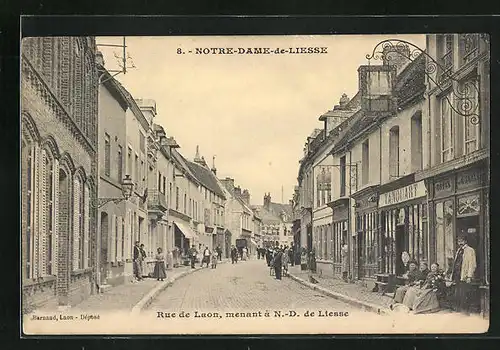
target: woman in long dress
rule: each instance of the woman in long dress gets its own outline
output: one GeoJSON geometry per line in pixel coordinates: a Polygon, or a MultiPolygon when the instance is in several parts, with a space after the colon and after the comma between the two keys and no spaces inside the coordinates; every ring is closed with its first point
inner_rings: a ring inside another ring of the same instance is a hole
{"type": "Polygon", "coordinates": [[[414,285],[420,278],[420,272],[417,267],[418,263],[414,260],[408,261],[409,270],[402,276],[405,280],[405,285],[397,288],[395,292],[394,299],[394,303],[402,303],[406,293],[410,287],[414,285]]]}
{"type": "Polygon", "coordinates": [[[431,265],[431,271],[427,277],[426,281],[422,287],[418,292],[411,308],[415,314],[424,313],[437,312],[440,308],[439,301],[439,297],[443,294],[445,287],[445,276],[443,272],[439,269],[439,265],[435,263],[431,265]]]}
{"type": "Polygon", "coordinates": [[[403,298],[402,303],[406,306],[411,309],[416,298],[418,293],[420,292],[422,287],[425,283],[429,272],[427,263],[422,261],[419,268],[420,274],[414,285],[409,287],[403,298]]]}
{"type": "Polygon", "coordinates": [[[159,247],[157,250],[155,265],[153,275],[158,281],[163,281],[166,277],[165,261],[165,257],[162,252],[162,248],[159,247]]]}

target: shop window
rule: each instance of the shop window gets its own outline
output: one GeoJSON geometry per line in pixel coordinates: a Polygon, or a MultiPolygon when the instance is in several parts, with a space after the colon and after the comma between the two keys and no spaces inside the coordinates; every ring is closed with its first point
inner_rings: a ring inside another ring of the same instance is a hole
{"type": "Polygon", "coordinates": [[[399,130],[399,126],[394,126],[390,129],[389,136],[389,175],[391,179],[399,177],[399,136],[400,138],[399,130]]]}
{"type": "Polygon", "coordinates": [[[454,255],[455,234],[453,227],[453,203],[452,199],[447,201],[437,203],[435,208],[436,228],[436,262],[445,270],[449,270],[452,266],[454,255]]]}

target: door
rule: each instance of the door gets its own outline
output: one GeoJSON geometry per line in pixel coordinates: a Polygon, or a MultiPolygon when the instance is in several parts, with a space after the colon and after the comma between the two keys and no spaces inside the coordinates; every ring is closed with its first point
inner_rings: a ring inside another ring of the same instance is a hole
{"type": "Polygon", "coordinates": [[[467,237],[468,245],[474,249],[476,253],[476,263],[477,265],[475,277],[478,278],[483,278],[479,274],[480,271],[483,271],[483,266],[482,266],[484,262],[482,246],[482,238],[480,234],[479,220],[479,216],[475,215],[474,216],[458,217],[456,221],[458,236],[463,236],[467,237]]]}
{"type": "Polygon", "coordinates": [[[364,264],[363,253],[365,250],[364,233],[365,232],[361,231],[357,233],[357,243],[355,244],[357,261],[356,262],[358,268],[357,271],[358,279],[361,279],[365,277],[364,274],[364,264]]]}
{"type": "Polygon", "coordinates": [[[109,223],[108,218],[108,214],[105,212],[101,212],[100,222],[101,236],[100,262],[100,284],[106,284],[107,277],[108,273],[108,232],[108,227],[109,223]]]}
{"type": "Polygon", "coordinates": [[[307,225],[307,251],[310,252],[313,246],[312,239],[312,225],[307,225]]]}
{"type": "Polygon", "coordinates": [[[395,255],[396,263],[395,265],[396,269],[395,273],[399,276],[405,273],[406,268],[401,258],[402,253],[407,250],[406,240],[405,233],[405,224],[401,225],[397,225],[395,232],[395,255]]]}

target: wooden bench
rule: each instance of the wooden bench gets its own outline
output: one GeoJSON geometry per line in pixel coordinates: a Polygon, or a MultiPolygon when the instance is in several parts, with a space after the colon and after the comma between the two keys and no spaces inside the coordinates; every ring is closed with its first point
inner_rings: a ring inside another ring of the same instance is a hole
{"type": "Polygon", "coordinates": [[[376,278],[375,285],[376,285],[373,291],[381,293],[382,295],[386,295],[388,293],[393,293],[396,285],[396,276],[393,274],[375,274],[376,278]]]}

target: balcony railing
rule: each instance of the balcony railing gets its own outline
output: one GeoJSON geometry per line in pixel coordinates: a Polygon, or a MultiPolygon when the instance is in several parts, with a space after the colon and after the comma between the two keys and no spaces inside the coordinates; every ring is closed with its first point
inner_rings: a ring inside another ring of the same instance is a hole
{"type": "Polygon", "coordinates": [[[157,190],[148,190],[148,208],[151,210],[157,210],[166,211],[168,208],[167,202],[165,194],[164,194],[157,190]]]}

